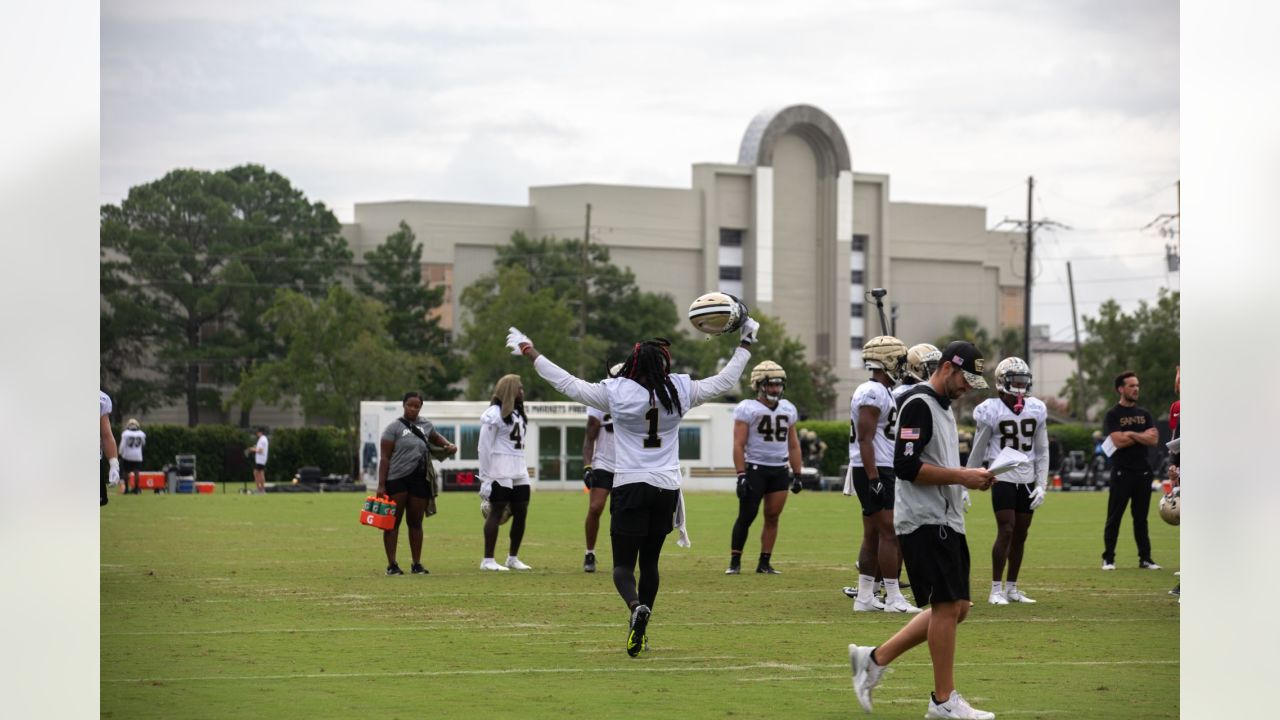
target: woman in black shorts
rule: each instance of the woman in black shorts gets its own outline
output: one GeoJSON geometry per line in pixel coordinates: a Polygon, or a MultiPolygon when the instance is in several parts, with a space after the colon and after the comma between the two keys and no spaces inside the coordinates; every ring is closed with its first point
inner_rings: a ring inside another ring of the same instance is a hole
{"type": "Polygon", "coordinates": [[[396,555],[400,525],[407,512],[412,560],[411,572],[415,574],[428,574],[427,569],[420,563],[423,540],[423,517],[432,492],[427,475],[429,444],[443,449],[450,456],[457,451],[457,447],[435,431],[434,426],[429,420],[419,417],[423,401],[419,392],[411,391],[405,394],[403,401],[403,416],[389,424],[381,435],[381,450],[378,468],[378,495],[388,495],[396,504],[396,520],[393,529],[384,531],[383,542],[388,563],[386,575],[404,575],[396,560],[396,555]]]}

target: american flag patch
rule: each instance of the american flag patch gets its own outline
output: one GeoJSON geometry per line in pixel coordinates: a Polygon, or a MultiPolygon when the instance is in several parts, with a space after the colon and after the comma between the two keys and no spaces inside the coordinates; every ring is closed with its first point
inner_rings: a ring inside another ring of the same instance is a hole
{"type": "Polygon", "coordinates": [[[917,428],[901,428],[899,432],[899,438],[906,440],[916,440],[920,439],[920,430],[917,428]]]}

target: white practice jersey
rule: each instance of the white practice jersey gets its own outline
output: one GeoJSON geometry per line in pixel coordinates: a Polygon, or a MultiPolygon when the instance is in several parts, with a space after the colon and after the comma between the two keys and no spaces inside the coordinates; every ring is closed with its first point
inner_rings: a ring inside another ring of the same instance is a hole
{"type": "Polygon", "coordinates": [[[255,447],[255,464],[262,465],[266,465],[269,453],[269,441],[266,434],[258,438],[255,447]]]}
{"type": "MultiPolygon", "coordinates": [[[[113,409],[112,400],[105,392],[100,391],[100,417],[109,415],[113,409]]],[[[100,443],[100,460],[102,457],[102,449],[100,443]]]]}
{"type": "Polygon", "coordinates": [[[767,466],[787,466],[789,458],[789,429],[798,421],[798,411],[790,401],[783,398],[773,410],[757,399],[753,398],[739,402],[734,411],[734,420],[745,423],[748,429],[745,450],[745,460],[749,463],[767,466]]]}
{"type": "Polygon", "coordinates": [[[592,407],[587,407],[587,416],[596,418],[601,424],[600,430],[596,437],[591,464],[593,468],[613,472],[615,468],[615,430],[611,414],[592,407]]]}
{"type": "Polygon", "coordinates": [[[857,436],[857,422],[860,408],[866,406],[873,407],[879,410],[875,434],[872,438],[876,467],[893,467],[897,411],[896,403],[888,388],[879,381],[870,380],[857,387],[851,399],[850,421],[851,425],[849,448],[850,465],[854,467],[864,467],[857,436]]]}
{"type": "Polygon", "coordinates": [[[1025,396],[1022,411],[1016,414],[999,398],[986,399],[974,409],[973,416],[976,429],[972,448],[967,466],[978,467],[993,460],[1003,448],[1010,447],[1027,455],[1032,461],[1032,467],[1019,467],[1009,472],[1009,481],[1047,485],[1048,472],[1047,408],[1040,399],[1025,396]]]}
{"type": "Polygon", "coordinates": [[[143,448],[146,442],[146,435],[144,431],[127,429],[122,432],[119,444],[119,454],[121,459],[133,462],[143,462],[143,448]]]}
{"type": "Polygon", "coordinates": [[[669,374],[680,402],[680,411],[668,413],[656,399],[651,403],[649,390],[628,378],[613,378],[591,384],[568,373],[544,356],[535,360],[535,370],[559,392],[578,402],[611,413],[615,429],[615,469],[614,488],[637,482],[644,482],[659,488],[675,490],[680,488],[681,478],[678,454],[680,418],[691,409],[735,387],[751,353],[740,346],[722,370],[712,377],[694,381],[686,374],[669,374]]]}
{"type": "Polygon", "coordinates": [[[527,437],[527,420],[522,413],[513,411],[509,425],[502,418],[500,405],[489,405],[480,418],[481,426],[478,447],[481,480],[493,480],[506,487],[522,484],[529,484],[528,472],[525,457],[525,445],[527,437]]]}

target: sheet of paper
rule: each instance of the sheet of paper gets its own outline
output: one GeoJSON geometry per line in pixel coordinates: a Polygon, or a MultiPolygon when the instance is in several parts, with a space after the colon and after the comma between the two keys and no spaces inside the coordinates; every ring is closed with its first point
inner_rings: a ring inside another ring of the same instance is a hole
{"type": "Polygon", "coordinates": [[[1003,449],[991,463],[989,469],[1000,481],[1022,484],[1031,482],[1030,473],[1014,476],[1002,477],[1007,473],[1030,462],[1029,458],[1023,453],[1015,449],[1007,447],[1003,449]]]}
{"type": "Polygon", "coordinates": [[[1180,446],[1180,438],[1176,438],[1168,442],[1166,445],[1168,449],[1171,453],[1178,453],[1180,446]]]}
{"type": "Polygon", "coordinates": [[[1109,435],[1108,435],[1102,444],[1102,450],[1107,457],[1111,457],[1117,448],[1109,435]]]}

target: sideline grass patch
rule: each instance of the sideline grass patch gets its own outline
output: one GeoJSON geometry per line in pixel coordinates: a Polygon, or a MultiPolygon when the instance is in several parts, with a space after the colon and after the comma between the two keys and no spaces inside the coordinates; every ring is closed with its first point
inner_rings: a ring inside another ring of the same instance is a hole
{"type": "MultiPolygon", "coordinates": [[[[691,493],[687,499],[693,548],[678,548],[672,535],[664,549],[662,587],[650,626],[651,650],[633,660],[624,653],[627,613],[612,584],[605,514],[597,574],[582,573],[584,494],[536,492],[520,556],[534,572],[481,573],[481,517],[476,496],[449,492],[439,499],[440,514],[426,520],[425,576],[385,577],[380,532],[356,524],[360,495],[114,496],[101,513],[101,710],[107,718],[643,718],[846,718],[862,715],[850,686],[845,645],[880,643],[905,622],[904,615],[853,614],[839,587],[853,583],[859,517],[855,498],[809,491],[789,498],[772,564],[784,574],[723,576],[737,500],[731,494],[691,493]]],[[[968,526],[974,606],[958,634],[957,685],[972,703],[1001,717],[1178,718],[1178,603],[1165,593],[1177,582],[1178,533],[1151,511],[1150,529],[1159,571],[1139,571],[1128,517],[1121,530],[1116,572],[1099,571],[1105,493],[1054,493],[1036,514],[1019,585],[1037,605],[987,606],[994,525],[987,495],[976,494],[968,526]]],[[[933,683],[925,646],[901,657],[876,692],[874,718],[920,718],[933,683]]],[[[754,568],[761,520],[756,519],[743,568],[754,568]]],[[[407,530],[402,529],[399,563],[409,568],[407,530]]],[[[507,525],[498,544],[499,559],[505,556],[507,525]]]]}

